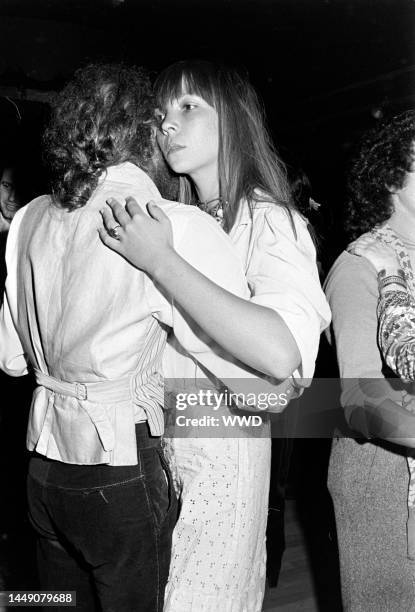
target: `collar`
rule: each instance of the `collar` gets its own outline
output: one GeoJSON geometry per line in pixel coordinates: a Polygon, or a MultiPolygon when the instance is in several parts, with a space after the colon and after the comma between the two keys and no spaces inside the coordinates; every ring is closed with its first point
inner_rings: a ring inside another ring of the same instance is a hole
{"type": "MultiPolygon", "coordinates": [[[[252,224],[252,217],[251,210],[247,201],[244,199],[239,207],[236,217],[234,226],[247,225],[252,224]]],[[[270,206],[275,206],[272,202],[265,200],[255,200],[253,203],[253,214],[255,217],[255,212],[261,209],[269,210],[270,206]]]]}
{"type": "Polygon", "coordinates": [[[141,189],[145,189],[149,191],[151,195],[150,198],[161,199],[160,193],[153,181],[146,173],[131,162],[124,162],[122,164],[111,166],[104,170],[99,179],[99,184],[105,181],[128,183],[137,183],[141,189]]]}

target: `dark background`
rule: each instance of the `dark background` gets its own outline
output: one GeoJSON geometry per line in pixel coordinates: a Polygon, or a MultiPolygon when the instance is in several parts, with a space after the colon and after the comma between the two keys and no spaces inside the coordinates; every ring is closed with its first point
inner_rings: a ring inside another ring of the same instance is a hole
{"type": "Polygon", "coordinates": [[[415,105],[415,0],[181,0],[0,0],[0,121],[1,137],[0,158],[15,151],[27,167],[27,198],[44,190],[44,174],[40,165],[39,136],[47,115],[47,101],[51,92],[59,88],[76,68],[92,60],[123,60],[147,67],[154,73],[175,60],[193,57],[224,60],[247,70],[264,101],[270,127],[276,144],[285,159],[303,165],[312,180],[315,198],[323,203],[326,237],[328,260],[342,242],[340,217],[345,166],[354,142],[364,130],[389,113],[394,114],[415,105]]]}

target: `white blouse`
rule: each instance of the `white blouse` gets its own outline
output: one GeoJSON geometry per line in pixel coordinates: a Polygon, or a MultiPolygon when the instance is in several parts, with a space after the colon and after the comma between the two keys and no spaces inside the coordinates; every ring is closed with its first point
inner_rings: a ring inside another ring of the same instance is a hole
{"type": "MultiPolygon", "coordinates": [[[[251,301],[274,310],[282,317],[296,341],[301,357],[301,367],[291,375],[297,387],[308,387],[313,377],[321,332],[330,324],[331,312],[320,283],[316,261],[316,251],[304,218],[296,212],[292,212],[296,236],[289,216],[285,209],[271,202],[259,202],[255,205],[252,218],[247,205],[241,206],[236,222],[230,233],[230,237],[242,262],[251,295],[251,301]]],[[[170,338],[163,362],[164,371],[167,378],[204,378],[203,374],[192,359],[185,354],[174,338],[170,338]]]]}
{"type": "MultiPolygon", "coordinates": [[[[110,196],[121,200],[132,195],[143,207],[151,199],[160,201],[160,194],[148,176],[130,162],[108,169],[85,207],[69,212],[52,205],[49,195],[38,198],[16,213],[9,233],[6,255],[8,273],[4,303],[0,315],[0,367],[10,375],[19,376],[26,374],[28,362],[36,371],[39,386],[35,391],[29,419],[27,447],[53,459],[80,464],[108,463],[112,465],[134,464],[137,460],[134,423],[147,418],[153,435],[163,434],[163,383],[161,375],[161,362],[167,332],[157,321],[170,326],[186,351],[218,377],[238,378],[245,376],[245,370],[218,354],[193,331],[191,322],[159,292],[147,275],[135,268],[100,242],[97,229],[101,224],[100,210],[110,196]]],[[[174,245],[179,254],[193,266],[236,295],[248,298],[249,292],[240,262],[229,239],[213,219],[195,208],[171,202],[160,202],[172,222],[174,245]]]]}
{"type": "Polygon", "coordinates": [[[331,312],[320,283],[316,260],[316,250],[304,218],[296,212],[292,213],[296,234],[295,236],[289,215],[284,208],[269,202],[257,202],[252,217],[247,206],[241,207],[239,216],[229,235],[243,263],[251,294],[251,301],[275,310],[284,320],[296,342],[301,356],[301,366],[292,376],[300,386],[309,386],[313,377],[321,332],[328,326],[331,320],[331,312]]]}

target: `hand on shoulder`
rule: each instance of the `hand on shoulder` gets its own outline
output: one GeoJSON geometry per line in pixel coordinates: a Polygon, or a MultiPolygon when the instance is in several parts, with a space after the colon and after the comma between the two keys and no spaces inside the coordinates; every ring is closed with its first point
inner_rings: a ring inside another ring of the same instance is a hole
{"type": "Polygon", "coordinates": [[[370,232],[363,235],[349,245],[347,251],[352,254],[366,259],[370,262],[377,272],[385,269],[388,274],[395,273],[399,266],[399,262],[396,254],[393,248],[385,244],[370,232]]]}
{"type": "Polygon", "coordinates": [[[113,198],[107,201],[107,205],[101,210],[103,225],[99,230],[99,234],[102,241],[106,246],[120,254],[136,267],[154,276],[158,268],[174,253],[172,228],[170,220],[160,207],[153,202],[148,202],[146,206],[148,215],[133,198],[128,197],[125,208],[113,198]]]}

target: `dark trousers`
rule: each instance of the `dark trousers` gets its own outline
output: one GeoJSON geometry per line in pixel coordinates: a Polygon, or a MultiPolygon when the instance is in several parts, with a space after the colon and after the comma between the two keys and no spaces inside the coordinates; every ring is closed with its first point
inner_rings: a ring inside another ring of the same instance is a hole
{"type": "Polygon", "coordinates": [[[105,465],[85,466],[65,464],[36,455],[30,461],[28,483],[29,517],[38,535],[38,565],[41,588],[47,590],[77,591],[77,609],[87,612],[98,610],[105,612],[162,612],[165,585],[167,581],[171,551],[171,538],[177,515],[177,504],[169,469],[164,458],[159,438],[150,438],[147,423],[136,426],[138,454],[138,465],[113,467],[105,465]]]}

